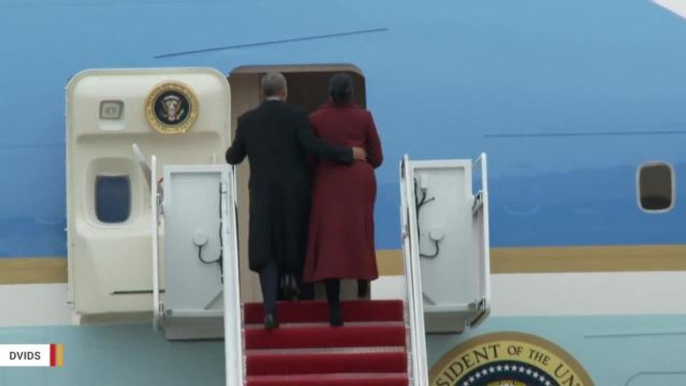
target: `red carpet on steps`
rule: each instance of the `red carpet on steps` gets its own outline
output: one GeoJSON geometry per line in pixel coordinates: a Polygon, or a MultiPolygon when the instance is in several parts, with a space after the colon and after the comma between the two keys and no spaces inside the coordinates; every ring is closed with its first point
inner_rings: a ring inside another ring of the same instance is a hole
{"type": "Polygon", "coordinates": [[[282,376],[276,376],[248,377],[248,386],[354,386],[408,386],[409,381],[405,373],[399,374],[342,374],[320,375],[282,376]]]}
{"type": "MultiPolygon", "coordinates": [[[[364,301],[344,301],[341,305],[341,311],[346,321],[363,322],[378,322],[387,321],[404,322],[404,305],[402,301],[364,301]]],[[[308,302],[279,302],[277,306],[278,319],[282,323],[329,323],[329,309],[326,302],[310,301],[308,302]]],[[[245,324],[262,324],[264,320],[264,310],[261,303],[249,303],[244,305],[244,318],[245,324]]]]}
{"type": "Polygon", "coordinates": [[[314,374],[319,373],[347,373],[351,372],[366,373],[399,373],[407,371],[407,355],[403,347],[374,350],[369,349],[311,350],[258,350],[248,351],[247,373],[251,374],[272,375],[314,374]]]}
{"type": "Polygon", "coordinates": [[[248,385],[251,386],[359,386],[408,386],[409,381],[405,373],[399,374],[384,374],[380,375],[374,374],[342,374],[320,375],[282,376],[272,376],[252,377],[248,376],[248,385]]]}
{"type": "Polygon", "coordinates": [[[264,313],[261,304],[245,304],[244,309],[247,385],[252,386],[325,386],[408,386],[408,356],[406,348],[407,331],[404,319],[404,307],[402,301],[352,301],[341,303],[345,326],[338,328],[328,326],[329,312],[326,302],[289,302],[279,303],[277,316],[281,325],[278,329],[266,331],[263,326],[264,313]]]}

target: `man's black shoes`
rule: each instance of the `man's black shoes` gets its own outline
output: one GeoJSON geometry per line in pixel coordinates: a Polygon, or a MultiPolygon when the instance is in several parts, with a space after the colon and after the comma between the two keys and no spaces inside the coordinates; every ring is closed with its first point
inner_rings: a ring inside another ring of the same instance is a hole
{"type": "Polygon", "coordinates": [[[266,330],[271,330],[275,329],[279,327],[279,324],[274,314],[265,314],[264,325],[266,330]]]}

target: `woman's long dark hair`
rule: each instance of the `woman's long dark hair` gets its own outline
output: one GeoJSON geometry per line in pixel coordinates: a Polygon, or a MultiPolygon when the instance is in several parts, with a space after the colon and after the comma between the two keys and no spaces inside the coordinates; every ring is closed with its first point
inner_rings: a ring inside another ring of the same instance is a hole
{"type": "Polygon", "coordinates": [[[350,75],[343,73],[338,73],[333,76],[330,80],[329,87],[329,94],[335,104],[340,105],[344,105],[350,102],[354,93],[352,77],[350,75]]]}

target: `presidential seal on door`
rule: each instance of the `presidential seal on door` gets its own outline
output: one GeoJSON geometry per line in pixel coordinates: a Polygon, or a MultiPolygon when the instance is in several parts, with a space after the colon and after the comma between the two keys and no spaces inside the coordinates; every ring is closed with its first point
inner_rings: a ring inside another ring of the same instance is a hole
{"type": "Polygon", "coordinates": [[[146,100],[145,107],[146,118],[151,127],[160,133],[165,134],[181,134],[187,132],[193,125],[197,119],[199,107],[197,97],[187,85],[179,82],[166,82],[155,87],[146,100]]]}

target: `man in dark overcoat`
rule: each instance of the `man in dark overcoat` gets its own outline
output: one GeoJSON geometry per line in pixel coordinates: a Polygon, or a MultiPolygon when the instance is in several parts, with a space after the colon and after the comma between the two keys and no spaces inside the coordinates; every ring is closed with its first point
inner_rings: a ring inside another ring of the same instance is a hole
{"type": "Polygon", "coordinates": [[[259,273],[265,311],[265,328],[270,329],[278,327],[276,311],[277,290],[280,273],[301,278],[304,258],[311,199],[311,183],[308,167],[307,153],[312,153],[341,164],[352,164],[356,159],[363,160],[367,157],[364,149],[329,145],[317,138],[309,128],[308,114],[304,109],[285,103],[287,96],[286,78],[281,73],[268,73],[261,78],[261,90],[266,100],[258,107],[242,115],[239,119],[234,141],[226,153],[226,159],[229,164],[239,164],[247,156],[250,162],[250,177],[249,240],[248,244],[249,266],[252,271],[259,273]]]}

